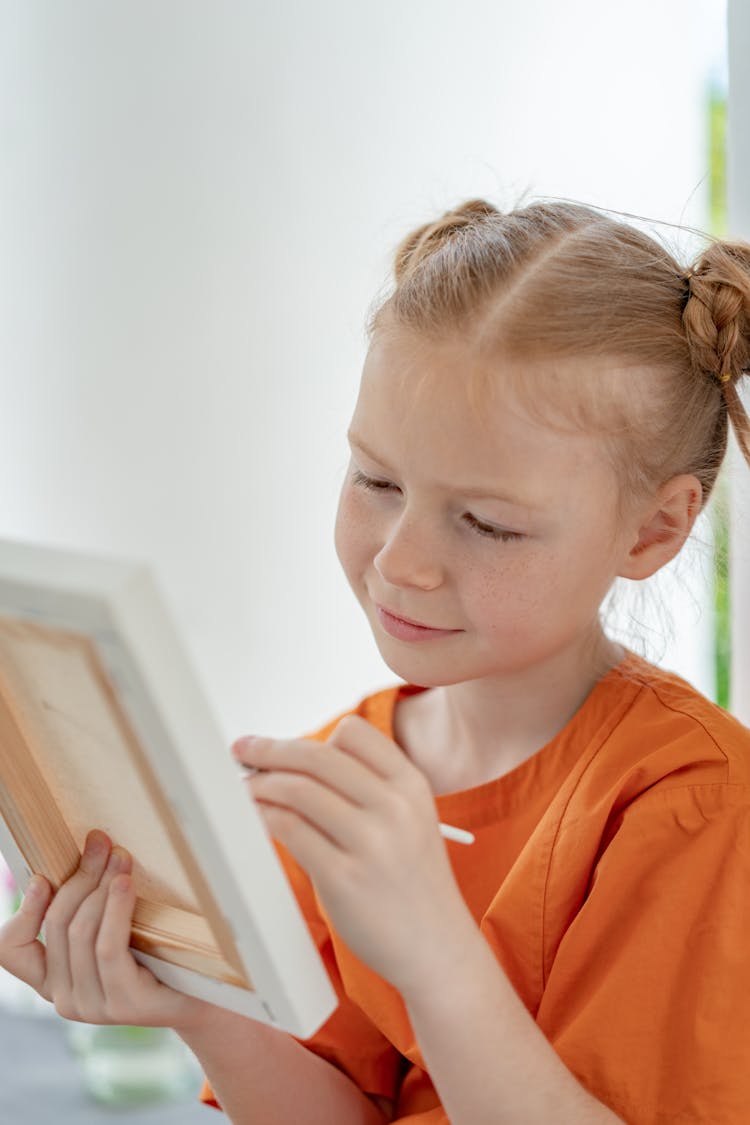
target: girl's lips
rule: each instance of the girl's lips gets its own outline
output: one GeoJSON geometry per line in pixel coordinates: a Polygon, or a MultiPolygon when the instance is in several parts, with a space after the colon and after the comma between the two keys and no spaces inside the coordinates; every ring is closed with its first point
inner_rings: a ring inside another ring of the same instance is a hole
{"type": "Polygon", "coordinates": [[[375,608],[380,622],[386,632],[400,640],[413,641],[420,641],[431,640],[456,634],[462,630],[446,629],[438,629],[418,624],[399,617],[389,612],[381,606],[376,604],[375,608]]]}

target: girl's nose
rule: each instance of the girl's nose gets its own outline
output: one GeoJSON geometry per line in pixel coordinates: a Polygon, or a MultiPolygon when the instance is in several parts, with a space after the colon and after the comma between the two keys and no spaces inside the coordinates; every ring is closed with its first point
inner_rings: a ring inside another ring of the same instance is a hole
{"type": "Polygon", "coordinates": [[[438,587],[443,581],[442,567],[434,542],[414,525],[403,518],[394,525],[374,560],[374,566],[383,579],[391,585],[406,587],[410,586],[428,590],[438,587]]]}

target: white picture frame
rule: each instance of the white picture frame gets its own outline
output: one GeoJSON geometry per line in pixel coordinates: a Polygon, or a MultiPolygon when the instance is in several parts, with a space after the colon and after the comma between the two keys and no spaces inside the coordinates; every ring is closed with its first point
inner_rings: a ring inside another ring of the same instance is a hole
{"type": "Polygon", "coordinates": [[[133,854],[137,901],[131,945],[134,956],[170,986],[307,1039],[335,1010],[337,998],[266,829],[224,741],[168,611],[149,570],[142,564],[23,542],[0,540],[0,849],[22,891],[35,871],[44,874],[56,887],[76,869],[87,830],[98,827],[133,854]]]}

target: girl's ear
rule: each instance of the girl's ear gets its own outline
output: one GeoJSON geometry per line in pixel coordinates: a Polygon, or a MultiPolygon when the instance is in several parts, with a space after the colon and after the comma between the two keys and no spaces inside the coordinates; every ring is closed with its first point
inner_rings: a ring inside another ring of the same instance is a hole
{"type": "Polygon", "coordinates": [[[678,553],[688,536],[701,509],[702,499],[702,487],[696,476],[684,474],[673,478],[662,486],[647,509],[645,518],[637,530],[637,539],[628,551],[620,576],[637,580],[647,578],[667,563],[678,553]]]}

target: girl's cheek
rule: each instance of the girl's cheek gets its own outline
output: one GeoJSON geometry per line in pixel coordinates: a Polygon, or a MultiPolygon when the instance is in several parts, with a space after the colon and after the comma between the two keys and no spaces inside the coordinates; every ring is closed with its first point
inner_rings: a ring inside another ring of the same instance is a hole
{"type": "Polygon", "coordinates": [[[350,486],[344,485],[340,498],[336,518],[334,536],[335,547],[340,563],[348,575],[357,558],[363,553],[367,538],[367,523],[364,517],[361,501],[353,494],[350,486]]]}

